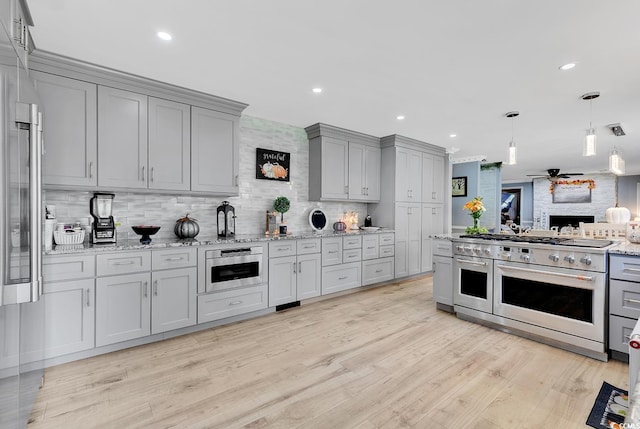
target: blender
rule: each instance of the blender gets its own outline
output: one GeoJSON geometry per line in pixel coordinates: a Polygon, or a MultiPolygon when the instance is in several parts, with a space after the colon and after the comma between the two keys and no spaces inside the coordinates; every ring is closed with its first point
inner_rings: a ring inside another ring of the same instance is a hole
{"type": "Polygon", "coordinates": [[[92,235],[92,243],[96,244],[111,243],[116,243],[116,231],[114,219],[112,215],[112,205],[115,194],[102,192],[96,192],[90,201],[90,212],[94,220],[92,235]]]}

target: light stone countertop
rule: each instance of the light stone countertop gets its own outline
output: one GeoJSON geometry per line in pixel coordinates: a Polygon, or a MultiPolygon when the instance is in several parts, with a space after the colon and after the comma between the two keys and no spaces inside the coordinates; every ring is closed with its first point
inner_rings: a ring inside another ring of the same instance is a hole
{"type": "Polygon", "coordinates": [[[640,243],[633,243],[625,241],[609,249],[609,254],[615,254],[635,256],[640,256],[640,243]]]}
{"type": "Polygon", "coordinates": [[[314,238],[341,237],[347,236],[389,233],[394,233],[392,229],[382,228],[376,231],[354,230],[350,230],[343,232],[336,232],[327,230],[318,232],[308,231],[281,236],[279,235],[272,236],[252,234],[240,235],[230,238],[208,237],[197,237],[193,239],[165,238],[152,238],[151,244],[143,244],[137,239],[118,240],[116,244],[98,244],[54,245],[52,249],[44,251],[45,255],[51,255],[85,253],[94,253],[148,249],[158,249],[173,248],[187,246],[196,246],[219,245],[240,243],[263,242],[269,241],[314,238]]]}

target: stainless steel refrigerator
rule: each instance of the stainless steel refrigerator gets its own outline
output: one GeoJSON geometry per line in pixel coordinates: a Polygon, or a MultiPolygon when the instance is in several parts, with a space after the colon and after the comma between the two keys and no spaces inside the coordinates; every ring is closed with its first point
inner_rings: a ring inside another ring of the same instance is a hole
{"type": "Polygon", "coordinates": [[[38,326],[37,319],[43,320],[44,307],[39,300],[42,293],[42,202],[41,183],[42,117],[38,109],[36,93],[27,73],[17,55],[15,45],[10,42],[4,26],[0,26],[0,428],[22,428],[26,426],[42,377],[42,360],[30,355],[28,366],[23,358],[24,343],[33,333],[33,328],[38,326]]]}

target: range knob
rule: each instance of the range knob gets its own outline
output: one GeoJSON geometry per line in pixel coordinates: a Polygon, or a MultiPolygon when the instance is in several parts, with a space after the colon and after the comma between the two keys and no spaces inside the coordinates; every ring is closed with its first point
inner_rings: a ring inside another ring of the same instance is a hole
{"type": "Polygon", "coordinates": [[[558,254],[552,254],[548,256],[549,259],[554,262],[558,262],[559,260],[560,259],[558,254]]]}
{"type": "Polygon", "coordinates": [[[465,246],[464,245],[463,250],[467,252],[471,252],[472,249],[471,246],[465,246]]]}
{"type": "Polygon", "coordinates": [[[529,262],[530,260],[530,255],[528,254],[521,254],[520,257],[521,260],[525,262],[529,262]]]}
{"type": "Polygon", "coordinates": [[[482,250],[482,248],[478,246],[479,247],[474,247],[473,249],[473,253],[480,254],[482,250]]]}
{"type": "Polygon", "coordinates": [[[580,263],[581,262],[588,266],[591,265],[592,261],[589,255],[586,256],[580,259],[580,263]]]}
{"type": "Polygon", "coordinates": [[[492,249],[488,247],[484,249],[484,252],[485,254],[490,256],[492,254],[491,250],[492,249]]]}
{"type": "Polygon", "coordinates": [[[502,256],[502,259],[507,260],[511,260],[511,253],[507,252],[503,252],[501,256],[502,256]]]}
{"type": "Polygon", "coordinates": [[[456,249],[458,252],[462,252],[464,248],[462,245],[458,245],[457,244],[456,249]]]}
{"type": "Polygon", "coordinates": [[[569,262],[567,263],[573,264],[575,261],[575,257],[573,255],[569,255],[564,257],[564,261],[569,262]]]}

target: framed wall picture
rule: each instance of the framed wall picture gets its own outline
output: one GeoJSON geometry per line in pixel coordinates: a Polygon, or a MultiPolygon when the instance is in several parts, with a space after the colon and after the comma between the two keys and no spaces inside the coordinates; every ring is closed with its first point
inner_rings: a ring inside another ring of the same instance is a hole
{"type": "Polygon", "coordinates": [[[454,197],[467,196],[467,175],[462,177],[452,177],[452,196],[454,197]]]}
{"type": "Polygon", "coordinates": [[[290,181],[290,153],[275,151],[266,149],[256,148],[256,179],[274,180],[288,182],[290,181]]]}

